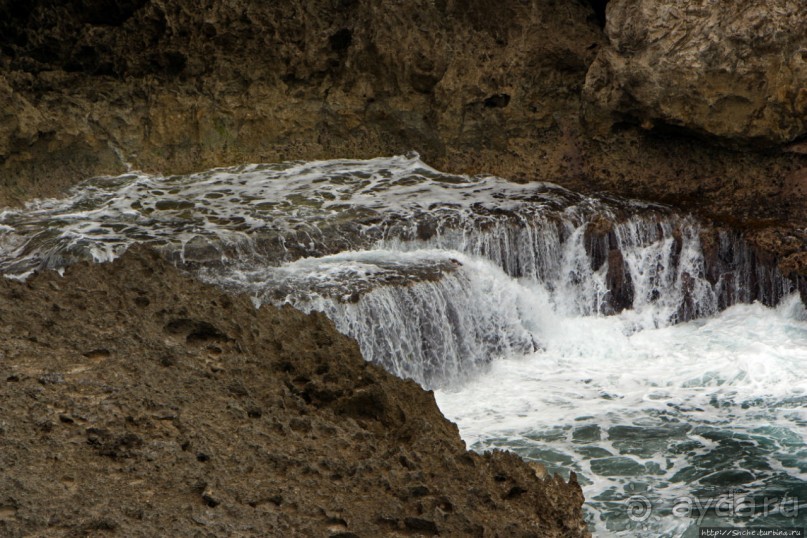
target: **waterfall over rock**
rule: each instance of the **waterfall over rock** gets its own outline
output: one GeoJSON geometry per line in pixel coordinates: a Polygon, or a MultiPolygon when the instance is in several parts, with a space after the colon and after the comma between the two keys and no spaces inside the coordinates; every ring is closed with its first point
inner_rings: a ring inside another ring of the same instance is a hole
{"type": "Polygon", "coordinates": [[[0,272],[22,279],[33,270],[60,268],[78,259],[111,260],[136,241],[158,245],[178,264],[213,282],[253,294],[258,302],[288,303],[305,310],[323,310],[346,333],[358,339],[367,359],[431,387],[455,381],[476,367],[506,353],[531,352],[540,346],[540,322],[518,299],[530,293],[540,293],[555,311],[569,315],[607,315],[626,313],[634,330],[662,326],[709,315],[738,302],[760,301],[772,306],[794,289],[774,266],[759,263],[753,250],[735,233],[700,226],[694,218],[679,215],[667,207],[622,199],[587,197],[548,183],[516,184],[490,176],[467,177],[442,174],[412,155],[361,161],[346,160],[247,166],[165,178],[139,174],[91,180],[77,187],[69,199],[37,201],[20,211],[7,210],[0,214],[0,272]]]}
{"type": "Polygon", "coordinates": [[[251,297],[256,307],[269,304],[325,313],[340,331],[356,339],[365,359],[433,390],[442,411],[457,424],[473,450],[506,449],[545,464],[553,472],[578,471],[587,499],[588,520],[597,535],[688,536],[701,513],[675,517],[675,501],[682,496],[714,501],[715,493],[732,487],[761,497],[788,493],[806,504],[807,469],[804,465],[807,398],[807,313],[790,280],[736,232],[705,224],[665,206],[609,197],[587,197],[547,183],[515,184],[495,177],[447,175],[430,168],[413,155],[364,161],[333,161],[244,166],[170,178],[138,174],[89,180],[63,200],[44,200],[0,213],[0,274],[21,280],[37,270],[60,269],[79,260],[110,261],[138,242],[156,246],[172,262],[203,280],[251,297]],[[651,509],[647,520],[632,521],[629,501],[638,495],[651,509]]]}

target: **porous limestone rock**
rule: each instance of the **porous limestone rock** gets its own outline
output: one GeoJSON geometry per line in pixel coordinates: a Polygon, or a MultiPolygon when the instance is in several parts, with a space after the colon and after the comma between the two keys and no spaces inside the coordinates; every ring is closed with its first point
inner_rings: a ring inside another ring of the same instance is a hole
{"type": "Polygon", "coordinates": [[[771,146],[788,142],[807,133],[807,4],[802,0],[692,0],[685,2],[674,0],[613,0],[608,4],[605,31],[610,44],[601,50],[588,72],[584,92],[592,106],[589,110],[589,119],[610,123],[624,121],[639,123],[647,128],[681,128],[725,142],[771,146]]]}

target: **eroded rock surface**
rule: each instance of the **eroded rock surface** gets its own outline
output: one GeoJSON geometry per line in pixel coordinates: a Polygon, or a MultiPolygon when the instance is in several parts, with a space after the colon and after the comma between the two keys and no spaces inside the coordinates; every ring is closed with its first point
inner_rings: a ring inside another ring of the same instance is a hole
{"type": "Polygon", "coordinates": [[[770,146],[789,142],[807,132],[807,6],[802,0],[751,0],[742,2],[702,0],[684,2],[648,0],[613,0],[608,4],[605,30],[610,45],[602,49],[588,72],[585,89],[588,98],[613,121],[635,121],[651,129],[655,124],[677,127],[732,142],[755,143],[770,146]]]}
{"type": "Polygon", "coordinates": [[[0,279],[0,408],[0,535],[14,537],[45,534],[64,536],[373,536],[409,535],[488,536],[588,536],[582,518],[582,493],[577,483],[537,477],[535,469],[509,453],[476,454],[467,452],[455,426],[441,416],[432,394],[364,362],[354,342],[338,333],[324,316],[268,307],[256,310],[246,297],[234,297],[185,277],[148,250],[137,248],[112,264],[73,266],[63,278],[51,271],[23,283],[0,279]]]}
{"type": "Polygon", "coordinates": [[[603,38],[594,13],[586,2],[471,2],[418,0],[414,2],[380,4],[352,0],[313,2],[286,0],[278,2],[163,0],[78,0],[66,3],[35,1],[23,6],[11,1],[1,1],[0,90],[5,93],[0,109],[20,121],[0,125],[0,172],[22,191],[45,194],[76,181],[75,169],[93,173],[123,170],[125,161],[143,169],[182,172],[229,164],[327,157],[369,157],[418,150],[431,158],[457,159],[471,151],[480,159],[498,159],[511,147],[526,144],[557,124],[557,117],[573,114],[585,72],[603,38]],[[32,179],[46,175],[54,188],[36,187],[32,179]]]}
{"type": "MultiPolygon", "coordinates": [[[[775,144],[804,132],[803,58],[804,6],[797,0],[689,3],[589,0],[420,1],[379,5],[364,1],[248,2],[241,0],[76,0],[61,3],[0,1],[0,205],[17,204],[32,197],[53,196],[90,175],[124,172],[127,164],[148,171],[179,173],[250,162],[391,155],[417,150],[429,164],[447,172],[491,173],[515,180],[549,180],[582,191],[606,191],[673,204],[761,236],[759,245],[777,247],[763,236],[773,230],[788,245],[803,244],[803,223],[807,216],[807,154],[803,142],[780,147],[775,144]],[[588,73],[590,100],[582,95],[588,73]],[[742,152],[730,148],[739,141],[746,145],[742,152]],[[611,59],[620,77],[611,77],[611,59]]],[[[789,248],[773,254],[782,259],[805,250],[789,248]]]]}

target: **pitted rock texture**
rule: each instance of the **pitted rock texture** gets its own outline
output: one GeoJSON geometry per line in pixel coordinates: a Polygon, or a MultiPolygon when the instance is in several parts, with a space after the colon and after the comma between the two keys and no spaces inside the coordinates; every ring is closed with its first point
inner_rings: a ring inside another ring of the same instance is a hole
{"type": "Polygon", "coordinates": [[[779,259],[806,252],[803,223],[807,220],[807,151],[802,140],[781,147],[774,144],[803,132],[803,72],[804,6],[801,0],[662,2],[609,0],[418,0],[379,4],[363,0],[281,0],[273,3],[243,0],[72,0],[68,2],[0,0],[0,206],[19,204],[31,198],[55,196],[90,175],[123,173],[127,167],[170,174],[252,162],[373,157],[418,151],[427,163],[447,172],[490,173],[518,181],[552,181],[583,192],[609,192],[671,204],[748,232],[779,259]],[[682,41],[677,52],[656,13],[682,41]],[[699,53],[704,69],[693,73],[687,61],[699,53]],[[609,57],[619,69],[620,79],[610,79],[609,57]],[[669,57],[659,57],[659,47],[670,49],[669,57]],[[687,12],[683,5],[700,6],[700,11],[687,12]],[[658,36],[658,45],[646,41],[648,35],[658,36]],[[783,240],[767,241],[772,232],[783,240]],[[621,46],[608,45],[609,35],[621,46]],[[679,20],[669,15],[684,10],[679,20]]]}
{"type": "Polygon", "coordinates": [[[697,0],[682,2],[671,0],[613,0],[608,4],[605,30],[610,45],[601,50],[587,75],[585,93],[599,111],[615,121],[626,120],[641,123],[650,128],[656,124],[681,128],[727,141],[772,146],[789,142],[807,133],[807,4],[801,0],[697,0]]]}
{"type": "Polygon", "coordinates": [[[3,537],[42,536],[200,537],[235,536],[496,536],[589,537],[582,516],[583,493],[574,479],[568,484],[558,478],[539,477],[539,469],[508,453],[467,453],[456,427],[441,415],[430,392],[364,362],[355,342],[338,333],[326,317],[266,306],[257,311],[246,297],[231,296],[184,276],[152,252],[137,247],[112,264],[72,266],[62,278],[50,271],[22,283],[0,279],[0,492],[0,533],[3,537]]]}
{"type": "Polygon", "coordinates": [[[458,159],[470,154],[479,159],[497,159],[558,125],[558,118],[574,114],[587,67],[604,38],[592,8],[585,1],[504,2],[433,0],[381,4],[359,0],[262,2],[239,0],[78,0],[62,3],[38,0],[26,3],[0,0],[0,110],[19,121],[0,123],[0,171],[18,190],[39,194],[36,183],[43,175],[58,188],[76,181],[75,168],[91,173],[121,171],[125,162],[141,169],[186,172],[232,163],[343,157],[370,157],[416,150],[431,158],[458,159]]]}

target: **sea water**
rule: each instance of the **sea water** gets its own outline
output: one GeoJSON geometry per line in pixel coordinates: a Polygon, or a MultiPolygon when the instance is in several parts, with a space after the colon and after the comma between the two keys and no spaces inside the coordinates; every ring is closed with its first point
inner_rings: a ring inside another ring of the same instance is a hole
{"type": "Polygon", "coordinates": [[[436,397],[441,410],[456,423],[472,450],[508,449],[566,476],[573,469],[584,489],[591,526],[597,536],[697,536],[697,526],[805,526],[807,515],[807,465],[807,326],[803,304],[794,296],[773,310],[758,304],[734,306],[716,316],[667,327],[630,331],[630,315],[607,317],[548,315],[542,332],[545,348],[540,352],[503,358],[492,363],[487,371],[459,387],[437,391],[436,397]]]}
{"type": "Polygon", "coordinates": [[[698,525],[803,526],[807,523],[807,373],[807,317],[792,283],[774,268],[761,266],[738,235],[711,233],[713,257],[705,255],[703,227],[693,218],[656,204],[584,196],[548,183],[517,185],[496,177],[445,175],[410,155],[389,158],[250,165],[170,178],[138,173],[89,180],[76,187],[66,198],[31,202],[24,209],[0,211],[0,274],[23,280],[38,270],[61,269],[79,260],[110,261],[137,242],[150,244],[205,281],[252,296],[255,304],[291,304],[305,311],[324,311],[342,332],[356,338],[366,359],[435,390],[440,409],[459,425],[461,434],[472,450],[509,449],[565,476],[575,471],[586,495],[586,512],[593,532],[601,536],[697,536],[698,525]],[[614,272],[626,283],[620,305],[614,296],[614,272]]]}

